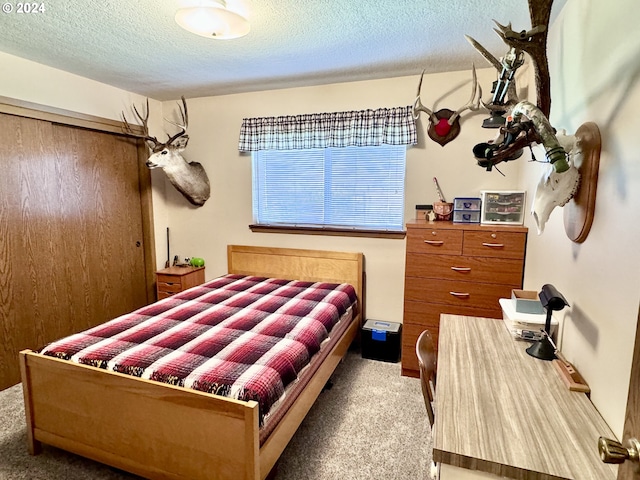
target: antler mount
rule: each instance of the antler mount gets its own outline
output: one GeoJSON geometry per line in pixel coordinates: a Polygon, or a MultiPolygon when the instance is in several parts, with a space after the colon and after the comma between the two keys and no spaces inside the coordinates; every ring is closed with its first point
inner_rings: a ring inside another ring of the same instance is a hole
{"type": "Polygon", "coordinates": [[[460,115],[467,110],[475,111],[479,108],[482,95],[482,90],[477,81],[475,65],[472,65],[472,93],[468,102],[455,111],[445,108],[439,110],[435,112],[423,105],[420,98],[422,81],[424,74],[423,69],[420,79],[414,104],[414,118],[417,119],[421,111],[429,115],[429,123],[428,134],[431,139],[442,146],[447,144],[458,136],[461,130],[460,123],[460,115]]]}

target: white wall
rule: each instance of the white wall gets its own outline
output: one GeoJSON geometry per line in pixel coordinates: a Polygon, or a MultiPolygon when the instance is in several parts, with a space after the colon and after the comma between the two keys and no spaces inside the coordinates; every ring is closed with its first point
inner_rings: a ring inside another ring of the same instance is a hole
{"type": "MultiPolygon", "coordinates": [[[[562,351],[586,378],[592,390],[592,400],[617,435],[622,433],[640,294],[640,254],[637,248],[640,237],[640,120],[637,113],[640,102],[640,85],[637,80],[640,69],[640,31],[637,26],[638,8],[636,0],[605,2],[593,0],[569,0],[550,30],[548,45],[552,88],[551,124],[572,133],[583,123],[589,121],[597,123],[601,131],[603,145],[594,221],[591,232],[583,244],[574,244],[565,236],[562,210],[555,209],[543,234],[538,238],[533,220],[529,217],[527,223],[530,229],[525,276],[525,288],[537,289],[544,283],[552,283],[566,296],[571,306],[558,316],[564,320],[562,351]]],[[[524,163],[522,167],[522,186],[533,194],[540,172],[540,165],[524,163]]]]}
{"type": "MultiPolygon", "coordinates": [[[[27,101],[72,111],[116,120],[120,120],[121,112],[128,111],[134,102],[140,105],[145,101],[145,97],[76,75],[40,64],[8,54],[0,52],[0,63],[4,72],[0,76],[0,95],[14,99],[27,101]]],[[[152,109],[158,109],[159,103],[150,99],[152,109]]]]}
{"type": "MultiPolygon", "coordinates": [[[[190,141],[184,157],[204,164],[211,182],[212,196],[202,208],[193,208],[173,189],[167,191],[172,237],[172,255],[203,257],[207,261],[207,278],[224,273],[226,268],[226,244],[242,244],[353,251],[362,251],[365,255],[367,278],[367,315],[371,318],[402,322],[405,243],[403,239],[388,239],[259,233],[252,233],[248,227],[252,220],[251,189],[251,156],[238,153],[238,135],[243,118],[401,106],[413,104],[419,77],[414,76],[363,82],[357,82],[194,99],[188,100],[190,141]]],[[[505,178],[496,172],[489,173],[477,166],[470,149],[474,143],[492,138],[496,132],[481,129],[479,125],[484,115],[466,113],[464,118],[460,137],[444,147],[428,139],[425,130],[426,116],[422,115],[419,124],[419,144],[409,149],[407,154],[406,219],[414,218],[415,204],[431,203],[437,199],[432,179],[436,175],[446,196],[452,199],[457,196],[478,196],[482,188],[513,189],[518,185],[520,163],[513,162],[504,166],[505,178]]],[[[422,84],[422,98],[425,105],[455,110],[468,101],[471,91],[471,70],[427,76],[422,84]]],[[[485,69],[477,73],[485,86],[496,78],[493,70],[485,69]]],[[[175,107],[175,102],[165,102],[165,117],[175,107]]]]}

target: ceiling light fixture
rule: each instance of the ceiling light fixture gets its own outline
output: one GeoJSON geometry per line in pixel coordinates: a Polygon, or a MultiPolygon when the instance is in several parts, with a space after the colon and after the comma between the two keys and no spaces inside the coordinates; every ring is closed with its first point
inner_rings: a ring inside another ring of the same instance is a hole
{"type": "Polygon", "coordinates": [[[220,39],[231,39],[241,37],[249,33],[250,27],[249,21],[241,15],[229,9],[225,0],[214,0],[203,6],[189,7],[178,9],[175,15],[175,20],[181,27],[190,32],[207,38],[220,39]]]}

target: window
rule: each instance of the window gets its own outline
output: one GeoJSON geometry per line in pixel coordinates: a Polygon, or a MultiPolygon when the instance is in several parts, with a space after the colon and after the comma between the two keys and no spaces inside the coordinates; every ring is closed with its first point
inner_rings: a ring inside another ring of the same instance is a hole
{"type": "Polygon", "coordinates": [[[259,225],[390,231],[403,231],[404,219],[404,190],[406,145],[381,145],[364,147],[319,148],[290,150],[260,150],[252,152],[253,166],[253,207],[254,221],[259,225]]]}
{"type": "Polygon", "coordinates": [[[253,212],[255,224],[251,226],[252,231],[275,231],[289,233],[312,233],[399,238],[404,237],[403,225],[406,146],[416,144],[417,138],[413,106],[400,107],[289,116],[245,118],[241,126],[238,149],[242,152],[251,152],[253,165],[253,212]]]}

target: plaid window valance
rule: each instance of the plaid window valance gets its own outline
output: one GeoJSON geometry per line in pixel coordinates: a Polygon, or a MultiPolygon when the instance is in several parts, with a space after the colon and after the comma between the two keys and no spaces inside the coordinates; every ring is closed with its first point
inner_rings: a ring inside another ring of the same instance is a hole
{"type": "Polygon", "coordinates": [[[386,108],[330,113],[305,114],[292,116],[244,118],[240,132],[239,151],[306,149],[334,147],[393,145],[412,145],[418,143],[412,105],[407,107],[386,108]]]}

